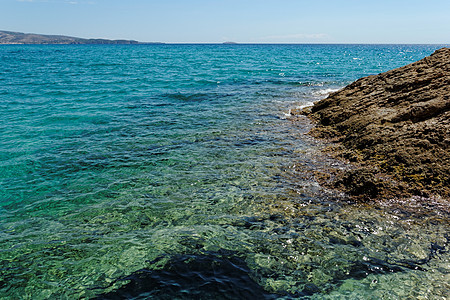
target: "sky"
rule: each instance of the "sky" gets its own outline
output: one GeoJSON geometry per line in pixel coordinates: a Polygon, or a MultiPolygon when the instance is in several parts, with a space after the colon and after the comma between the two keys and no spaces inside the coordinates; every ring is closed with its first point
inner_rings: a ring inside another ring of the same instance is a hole
{"type": "Polygon", "coordinates": [[[87,38],[130,39],[146,42],[189,43],[220,43],[224,42],[253,43],[405,43],[450,44],[450,0],[245,0],[0,0],[0,30],[4,30],[31,33],[66,35],[87,38]]]}

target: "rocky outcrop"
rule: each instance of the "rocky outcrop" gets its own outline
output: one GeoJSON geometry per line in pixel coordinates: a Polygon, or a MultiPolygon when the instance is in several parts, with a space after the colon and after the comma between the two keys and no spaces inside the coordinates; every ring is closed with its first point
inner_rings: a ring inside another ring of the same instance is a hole
{"type": "Polygon", "coordinates": [[[310,133],[318,137],[329,138],[338,143],[334,150],[338,154],[354,162],[358,167],[337,176],[334,185],[342,188],[352,195],[366,198],[389,197],[402,197],[416,195],[427,197],[435,195],[450,199],[450,49],[442,48],[430,56],[409,65],[380,74],[362,78],[315,104],[306,114],[317,121],[317,127],[310,133]]]}

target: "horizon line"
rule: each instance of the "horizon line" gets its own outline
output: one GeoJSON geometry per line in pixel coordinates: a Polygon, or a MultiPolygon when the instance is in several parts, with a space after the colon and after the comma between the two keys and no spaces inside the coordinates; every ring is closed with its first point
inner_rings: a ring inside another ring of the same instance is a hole
{"type": "Polygon", "coordinates": [[[125,46],[144,45],[208,45],[222,45],[226,46],[243,45],[433,45],[450,46],[450,43],[388,43],[384,42],[380,43],[374,42],[364,42],[360,43],[354,42],[331,42],[327,43],[305,42],[288,42],[282,43],[272,42],[274,43],[268,42],[261,43],[257,42],[192,42],[145,42],[135,41],[138,43],[130,44],[100,44],[102,43],[94,44],[85,44],[43,43],[42,44],[36,43],[0,43],[0,45],[70,45],[77,46],[90,45],[117,46],[121,45],[125,46]]]}

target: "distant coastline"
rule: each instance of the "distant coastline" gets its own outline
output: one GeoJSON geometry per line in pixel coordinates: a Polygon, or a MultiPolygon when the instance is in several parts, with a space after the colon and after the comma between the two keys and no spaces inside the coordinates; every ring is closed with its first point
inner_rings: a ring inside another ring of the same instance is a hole
{"type": "MultiPolygon", "coordinates": [[[[219,42],[168,42],[170,43],[163,42],[144,42],[133,40],[129,40],[123,39],[115,40],[99,38],[90,38],[92,39],[61,35],[49,35],[33,33],[26,33],[0,30],[0,45],[103,45],[164,45],[168,44],[177,45],[214,45],[218,44],[227,45],[302,45],[391,45],[389,44],[345,43],[246,43],[248,42],[241,43],[231,41],[219,42]]],[[[432,45],[438,45],[441,47],[448,47],[450,44],[429,44],[432,45]]],[[[426,44],[413,44],[416,45],[428,45],[426,44]]]]}
{"type": "Polygon", "coordinates": [[[46,35],[30,33],[26,33],[7,31],[0,31],[0,44],[32,44],[30,45],[57,44],[59,45],[68,44],[74,45],[79,44],[79,45],[86,44],[104,44],[109,45],[118,44],[122,45],[149,44],[164,44],[157,42],[141,42],[133,40],[122,40],[96,39],[90,39],[67,36],[59,35],[46,35]]]}

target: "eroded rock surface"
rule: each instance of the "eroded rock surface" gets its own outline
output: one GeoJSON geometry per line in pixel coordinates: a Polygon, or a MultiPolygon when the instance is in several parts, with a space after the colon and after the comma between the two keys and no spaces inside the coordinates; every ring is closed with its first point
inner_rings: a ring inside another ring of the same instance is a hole
{"type": "Polygon", "coordinates": [[[350,194],[371,198],[382,197],[406,197],[411,195],[428,196],[439,196],[450,199],[450,154],[449,150],[450,140],[450,48],[442,48],[430,56],[409,65],[380,74],[362,78],[317,103],[306,114],[317,121],[319,125],[310,133],[318,137],[330,138],[342,144],[340,154],[356,163],[359,168],[340,175],[334,184],[342,187],[350,194]]]}

